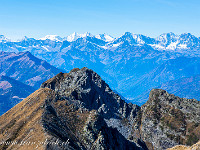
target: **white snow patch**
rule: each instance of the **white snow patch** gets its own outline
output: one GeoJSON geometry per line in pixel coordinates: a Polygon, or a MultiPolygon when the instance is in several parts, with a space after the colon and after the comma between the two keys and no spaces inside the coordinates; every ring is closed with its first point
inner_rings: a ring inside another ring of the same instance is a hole
{"type": "Polygon", "coordinates": [[[164,51],[165,47],[159,44],[148,44],[154,48],[159,49],[163,49],[164,51]]]}
{"type": "Polygon", "coordinates": [[[47,40],[48,39],[54,41],[63,41],[63,38],[59,37],[61,36],[55,35],[48,35],[42,38],[39,39],[42,40],[47,40]]]}
{"type": "Polygon", "coordinates": [[[140,36],[136,34],[132,34],[133,38],[135,39],[138,44],[144,44],[145,42],[139,37],[140,36]]]}
{"type": "Polygon", "coordinates": [[[0,35],[0,42],[6,41],[4,42],[10,41],[12,41],[3,35],[0,35]]]}
{"type": "Polygon", "coordinates": [[[187,44],[179,44],[178,48],[183,49],[187,49],[187,44]]]}
{"type": "Polygon", "coordinates": [[[177,42],[173,42],[169,45],[166,47],[166,49],[171,50],[175,50],[177,48],[178,40],[177,42]]]}
{"type": "Polygon", "coordinates": [[[91,33],[87,32],[83,34],[79,34],[75,32],[74,33],[64,38],[66,40],[70,42],[75,41],[79,38],[80,38],[89,37],[87,36],[92,37],[93,35],[91,33]]]}
{"type": "Polygon", "coordinates": [[[98,46],[104,49],[108,49],[108,47],[106,46],[98,46]]]}
{"type": "Polygon", "coordinates": [[[0,84],[0,89],[6,90],[7,89],[12,87],[12,85],[7,81],[1,81],[0,84]]]}
{"type": "Polygon", "coordinates": [[[80,59],[80,58],[76,56],[72,56],[72,55],[70,56],[74,59],[80,59]]]}
{"type": "Polygon", "coordinates": [[[13,96],[12,98],[19,99],[23,99],[25,98],[21,98],[17,96],[13,96]]]}
{"type": "Polygon", "coordinates": [[[47,47],[43,46],[40,47],[44,48],[46,51],[50,51],[47,47]]]}
{"type": "Polygon", "coordinates": [[[104,34],[101,34],[94,36],[98,39],[104,40],[106,42],[110,42],[114,40],[114,38],[109,35],[104,34]]]}
{"type": "Polygon", "coordinates": [[[121,43],[113,44],[112,47],[117,47],[121,45],[123,43],[119,42],[121,43]]]}

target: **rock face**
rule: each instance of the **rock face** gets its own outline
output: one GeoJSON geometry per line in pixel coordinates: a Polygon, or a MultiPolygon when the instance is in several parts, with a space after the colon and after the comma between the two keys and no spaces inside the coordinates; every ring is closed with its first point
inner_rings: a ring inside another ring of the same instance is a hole
{"type": "Polygon", "coordinates": [[[1,141],[0,149],[33,149],[37,146],[38,149],[97,149],[116,149],[120,150],[127,149],[144,149],[144,145],[135,144],[126,138],[130,132],[124,131],[125,128],[130,130],[132,129],[131,122],[134,122],[140,107],[132,104],[128,104],[112,91],[109,87],[96,73],[91,70],[86,68],[75,69],[68,73],[61,73],[45,82],[41,86],[41,88],[32,94],[16,106],[0,117],[0,127],[1,131],[0,136],[1,141]],[[10,141],[16,141],[19,143],[26,142],[32,142],[32,144],[5,144],[10,141]],[[120,126],[117,128],[113,128],[116,121],[120,126]],[[43,143],[38,144],[38,141],[42,141],[43,143]]]}
{"type": "Polygon", "coordinates": [[[180,98],[171,94],[170,94],[163,90],[158,89],[154,89],[150,92],[149,99],[146,104],[141,107],[141,114],[138,118],[138,129],[140,130],[141,138],[147,143],[151,143],[155,149],[161,150],[175,146],[180,144],[187,145],[191,145],[196,143],[200,138],[200,102],[194,99],[180,98]]]}
{"type": "Polygon", "coordinates": [[[139,109],[140,108],[136,105],[132,104],[128,104],[123,100],[121,98],[118,94],[114,93],[105,82],[101,78],[98,74],[87,68],[86,68],[79,69],[73,69],[69,74],[65,74],[61,73],[56,76],[53,78],[43,83],[41,87],[44,88],[48,88],[52,89],[56,92],[57,96],[57,99],[61,99],[66,98],[68,99],[69,103],[73,103],[79,108],[85,108],[89,110],[97,110],[103,117],[107,119],[114,118],[118,119],[119,118],[127,118],[131,120],[131,121],[134,120],[135,116],[136,116],[139,109]]]}
{"type": "Polygon", "coordinates": [[[131,150],[138,149],[163,150],[178,145],[191,145],[199,141],[200,137],[200,102],[194,99],[180,98],[163,90],[158,89],[154,89],[150,92],[149,99],[142,107],[132,104],[126,103],[119,95],[112,91],[108,85],[102,80],[100,76],[93,71],[87,68],[74,69],[67,73],[61,73],[43,83],[40,89],[35,92],[0,117],[0,149],[33,149],[37,147],[37,149],[59,150],[62,149],[72,149],[111,150],[131,150]],[[18,144],[9,143],[9,141],[17,141],[18,144]]]}

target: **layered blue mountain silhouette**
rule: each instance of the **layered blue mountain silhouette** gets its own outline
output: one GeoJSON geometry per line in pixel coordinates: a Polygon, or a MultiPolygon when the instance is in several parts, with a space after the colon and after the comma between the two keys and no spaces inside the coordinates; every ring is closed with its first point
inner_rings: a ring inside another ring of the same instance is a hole
{"type": "Polygon", "coordinates": [[[38,88],[41,83],[47,79],[53,76],[62,70],[68,72],[74,68],[78,68],[87,67],[92,69],[96,72],[115,90],[128,100],[134,103],[141,105],[146,102],[149,92],[152,88],[161,87],[178,96],[190,98],[194,98],[200,100],[200,94],[198,86],[200,71],[200,38],[188,33],[177,35],[173,33],[165,33],[156,38],[153,38],[143,35],[127,32],[118,38],[114,38],[106,34],[94,35],[88,33],[82,34],[74,33],[71,35],[63,38],[58,36],[50,35],[40,39],[37,39],[25,37],[21,40],[13,42],[2,35],[0,38],[0,51],[1,49],[0,60],[0,73],[22,82],[35,88],[38,88]],[[193,87],[196,92],[190,92],[193,87]]]}

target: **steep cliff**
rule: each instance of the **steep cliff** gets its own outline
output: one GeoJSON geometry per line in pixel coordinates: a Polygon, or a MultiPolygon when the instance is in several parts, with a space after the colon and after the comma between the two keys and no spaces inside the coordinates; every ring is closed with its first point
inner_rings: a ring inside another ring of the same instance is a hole
{"type": "Polygon", "coordinates": [[[131,134],[132,122],[134,122],[140,107],[132,104],[128,104],[112,91],[109,87],[96,73],[91,70],[86,68],[74,69],[69,73],[61,73],[50,79],[42,84],[40,89],[38,90],[0,117],[0,127],[1,131],[0,135],[1,149],[32,149],[36,147],[39,149],[105,149],[117,149],[121,150],[126,149],[142,149],[146,147],[140,143],[140,145],[130,141],[127,137],[131,134]],[[18,144],[8,144],[9,141],[16,141],[18,144]]]}
{"type": "Polygon", "coordinates": [[[194,99],[180,98],[172,94],[170,94],[163,90],[159,89],[153,89],[150,93],[148,102],[141,107],[141,114],[138,118],[137,125],[138,125],[137,129],[139,130],[141,137],[144,141],[153,145],[154,149],[160,149],[160,150],[172,147],[180,144],[187,145],[191,145],[196,143],[200,138],[200,102],[194,99]]]}

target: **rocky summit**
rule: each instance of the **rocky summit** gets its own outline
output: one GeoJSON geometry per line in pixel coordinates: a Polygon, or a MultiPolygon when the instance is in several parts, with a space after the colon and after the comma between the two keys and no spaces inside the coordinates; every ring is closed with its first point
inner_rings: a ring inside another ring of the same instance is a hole
{"type": "Polygon", "coordinates": [[[153,89],[150,93],[148,102],[141,107],[141,111],[139,114],[136,129],[134,130],[138,129],[140,133],[142,139],[156,149],[160,150],[169,148],[179,144],[190,145],[194,144],[199,141],[200,137],[200,102],[194,99],[180,98],[172,94],[170,94],[163,90],[159,89],[153,89]]]}
{"type": "Polygon", "coordinates": [[[134,104],[125,102],[121,97],[110,89],[109,85],[105,83],[98,74],[91,70],[85,67],[81,69],[76,68],[67,73],[60,73],[42,84],[40,88],[0,117],[0,149],[41,149],[56,150],[63,149],[104,150],[121,150],[125,149],[136,150],[142,150],[151,149],[158,150],[170,148],[180,144],[189,146],[196,143],[200,138],[199,130],[200,116],[200,102],[194,99],[190,99],[180,98],[163,90],[158,89],[154,89],[150,92],[149,99],[145,104],[140,107],[134,104]]]}
{"type": "Polygon", "coordinates": [[[121,150],[126,149],[143,149],[141,140],[139,145],[127,139],[131,132],[132,127],[131,122],[133,122],[140,108],[139,106],[132,104],[128,104],[112,91],[109,87],[100,77],[100,76],[91,70],[86,68],[74,69],[69,73],[60,73],[42,84],[40,89],[35,92],[0,117],[0,127],[1,131],[0,135],[1,149],[33,149],[37,147],[39,149],[106,149],[117,149],[121,150]],[[16,140],[16,144],[7,144],[16,140]]]}

